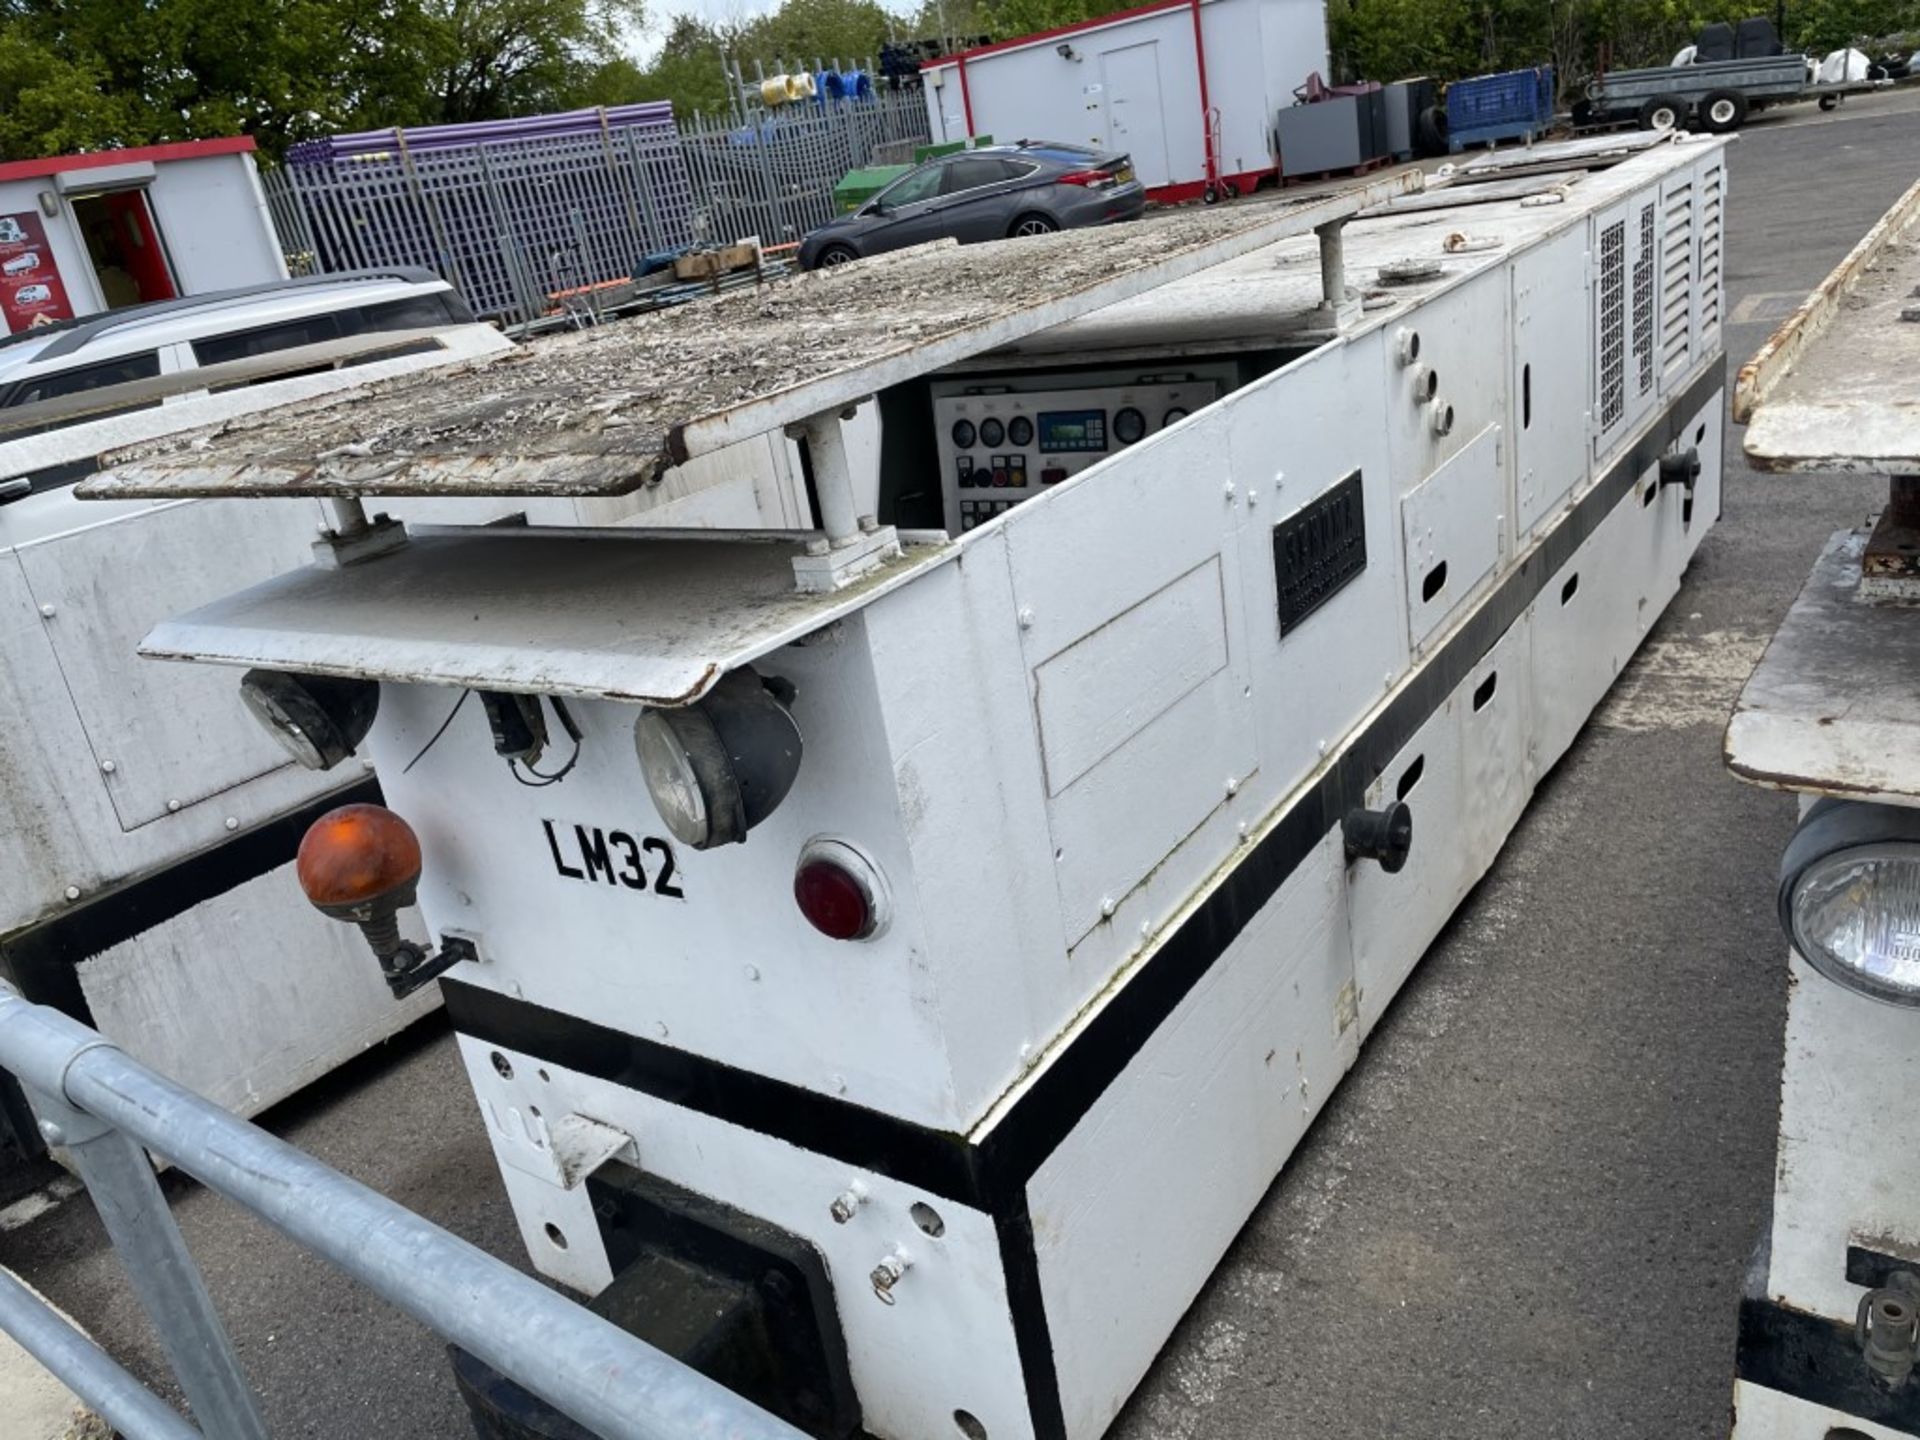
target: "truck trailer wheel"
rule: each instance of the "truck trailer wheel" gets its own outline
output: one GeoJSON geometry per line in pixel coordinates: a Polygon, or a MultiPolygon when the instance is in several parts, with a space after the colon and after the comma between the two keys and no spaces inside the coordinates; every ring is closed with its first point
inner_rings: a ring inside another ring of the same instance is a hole
{"type": "Polygon", "coordinates": [[[1701,103],[1699,111],[1703,126],[1709,133],[1722,134],[1738,129],[1748,116],[1749,106],[1746,96],[1738,91],[1716,91],[1707,95],[1701,103]]]}
{"type": "Polygon", "coordinates": [[[1639,109],[1637,119],[1639,128],[1658,131],[1671,131],[1679,127],[1685,120],[1688,108],[1686,100],[1671,96],[1656,96],[1645,101],[1639,109]]]}

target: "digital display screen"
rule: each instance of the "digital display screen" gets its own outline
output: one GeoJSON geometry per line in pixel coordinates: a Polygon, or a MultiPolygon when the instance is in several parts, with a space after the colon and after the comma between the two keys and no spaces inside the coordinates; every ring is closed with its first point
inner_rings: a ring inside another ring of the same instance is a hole
{"type": "Polygon", "coordinates": [[[1098,409],[1042,413],[1037,416],[1038,449],[1043,452],[1104,451],[1106,447],[1106,411],[1098,409]]]}

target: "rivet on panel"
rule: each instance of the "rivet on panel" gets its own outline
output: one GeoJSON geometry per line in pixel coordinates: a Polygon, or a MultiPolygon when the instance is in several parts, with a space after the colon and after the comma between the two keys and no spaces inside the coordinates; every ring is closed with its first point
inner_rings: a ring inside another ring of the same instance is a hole
{"type": "Polygon", "coordinates": [[[1103,896],[1100,903],[1100,910],[1103,917],[1111,919],[1117,908],[1116,903],[1111,896],[1103,896]]]}
{"type": "Polygon", "coordinates": [[[171,799],[166,802],[166,808],[169,813],[177,813],[182,807],[182,803],[176,799],[171,799]]]}
{"type": "Polygon", "coordinates": [[[1225,783],[1225,792],[1228,797],[1232,797],[1237,794],[1239,783],[1236,777],[1229,776],[1225,783]]]}
{"type": "Polygon", "coordinates": [[[1018,623],[1022,629],[1032,629],[1035,623],[1035,613],[1030,607],[1021,607],[1018,613],[1018,623]]]}
{"type": "Polygon", "coordinates": [[[237,831],[240,825],[239,818],[230,816],[225,819],[224,825],[226,830],[230,831],[237,831]]]}
{"type": "Polygon", "coordinates": [[[82,893],[79,887],[70,885],[65,888],[64,892],[65,898],[69,901],[75,901],[79,899],[82,893]]]}
{"type": "Polygon", "coordinates": [[[746,979],[750,982],[757,982],[761,977],[761,973],[756,965],[751,964],[747,964],[744,968],[743,972],[746,979]]]}
{"type": "Polygon", "coordinates": [[[1236,488],[1233,482],[1230,480],[1223,485],[1223,497],[1230,502],[1234,499],[1236,492],[1236,488]]]}
{"type": "Polygon", "coordinates": [[[657,1036],[663,1039],[667,1038],[669,1034],[669,1027],[663,1022],[656,1021],[654,1025],[654,1029],[657,1036]]]}
{"type": "Polygon", "coordinates": [[[50,619],[54,617],[56,613],[56,607],[51,603],[45,603],[40,606],[40,614],[45,618],[50,619]]]}
{"type": "Polygon", "coordinates": [[[117,766],[115,762],[111,759],[101,760],[99,767],[102,773],[110,775],[116,772],[117,766]]]}

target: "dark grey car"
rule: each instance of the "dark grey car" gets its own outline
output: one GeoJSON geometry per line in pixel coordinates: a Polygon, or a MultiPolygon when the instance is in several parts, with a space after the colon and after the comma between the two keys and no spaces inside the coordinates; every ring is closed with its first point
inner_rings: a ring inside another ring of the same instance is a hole
{"type": "Polygon", "coordinates": [[[930,160],[897,180],[852,213],[811,232],[802,240],[798,258],[804,269],[828,266],[945,237],[968,243],[1138,219],[1145,207],[1145,189],[1135,176],[1130,156],[1047,142],[1023,142],[1017,145],[985,147],[930,160]]]}

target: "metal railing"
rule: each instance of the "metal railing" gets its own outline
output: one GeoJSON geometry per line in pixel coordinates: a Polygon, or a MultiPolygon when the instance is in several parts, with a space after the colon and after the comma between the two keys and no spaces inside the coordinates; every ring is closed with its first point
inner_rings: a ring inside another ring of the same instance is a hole
{"type": "Polygon", "coordinates": [[[649,256],[756,237],[769,247],[796,240],[835,215],[834,187],[853,168],[905,159],[931,136],[922,92],[884,89],[856,99],[811,98],[776,108],[738,106],[732,116],[687,115],[673,126],[613,126],[592,135],[492,140],[413,151],[399,144],[386,151],[284,166],[261,174],[263,190],[290,272],[309,275],[366,267],[416,265],[436,270],[460,291],[476,313],[516,327],[533,325],[557,310],[556,294],[640,276],[649,256]]]}
{"type": "Polygon", "coordinates": [[[913,149],[931,140],[925,98],[919,90],[881,91],[866,99],[802,101],[775,109],[763,109],[732,119],[697,115],[681,120],[680,146],[692,187],[697,227],[703,227],[707,238],[723,242],[755,234],[768,246],[794,241],[836,215],[834,188],[849,171],[873,164],[910,161],[913,149]]]}
{"type": "Polygon", "coordinates": [[[375,1293],[607,1440],[802,1440],[802,1433],[512,1267],[131,1059],[98,1033],[0,983],[0,1064],[26,1086],[49,1144],[67,1146],[192,1409],[192,1426],[28,1289],[0,1272],[0,1327],[130,1440],[263,1440],[269,1433],[228,1336],[158,1184],[145,1147],[372,1289],[375,1293]]]}

